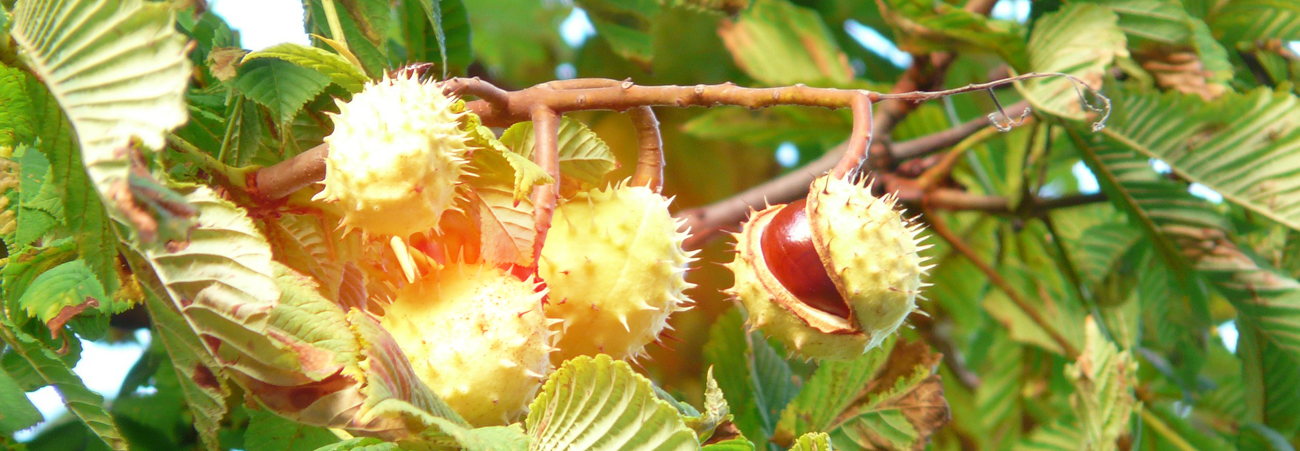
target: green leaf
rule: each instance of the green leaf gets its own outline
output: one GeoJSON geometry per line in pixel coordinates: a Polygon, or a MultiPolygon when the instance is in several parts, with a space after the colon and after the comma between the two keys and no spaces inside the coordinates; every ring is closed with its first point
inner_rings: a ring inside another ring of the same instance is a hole
{"type": "MultiPolygon", "coordinates": [[[[350,0],[346,1],[330,0],[335,2],[338,19],[344,36],[334,36],[325,15],[322,0],[304,1],[308,33],[322,37],[329,36],[336,43],[346,42],[346,49],[356,57],[370,76],[377,77],[390,66],[387,54],[387,30],[390,19],[387,2],[375,0],[350,0]]],[[[326,42],[321,38],[316,38],[316,46],[326,42]]]]}
{"type": "Polygon", "coordinates": [[[433,29],[437,44],[440,66],[442,70],[441,78],[447,78],[448,73],[447,39],[442,25],[443,19],[443,13],[441,5],[441,0],[416,0],[421,8],[424,12],[430,26],[433,29]]]}
{"type": "Polygon", "coordinates": [[[709,340],[703,348],[705,360],[715,371],[718,385],[734,416],[733,421],[744,435],[753,441],[759,450],[768,450],[767,441],[775,429],[780,413],[795,396],[799,388],[788,364],[768,343],[759,332],[745,333],[740,309],[731,309],[719,317],[709,331],[709,340]]]}
{"type": "Polygon", "coordinates": [[[282,214],[277,218],[262,222],[276,259],[298,272],[312,277],[320,286],[321,294],[330,299],[336,299],[342,282],[345,263],[354,259],[354,247],[359,246],[357,234],[346,234],[344,230],[340,229],[336,218],[311,215],[282,214]]]}
{"type": "Polygon", "coordinates": [[[1101,334],[1094,319],[1090,316],[1086,320],[1086,345],[1076,362],[1066,366],[1065,372],[1075,387],[1075,391],[1071,396],[1071,402],[1080,420],[1082,433],[1082,450],[1095,451],[1113,450],[1118,437],[1127,432],[1131,414],[1137,401],[1132,392],[1136,379],[1137,362],[1125,351],[1121,351],[1101,334]]]}
{"type": "Polygon", "coordinates": [[[830,436],[822,432],[810,432],[799,437],[789,449],[789,451],[832,451],[833,449],[830,436]]]}
{"type": "Polygon", "coordinates": [[[79,377],[62,361],[54,351],[47,348],[37,339],[19,330],[9,318],[5,317],[0,320],[0,338],[10,347],[11,351],[27,361],[44,382],[55,386],[68,409],[113,450],[127,451],[127,443],[118,430],[115,422],[103,406],[103,398],[87,388],[79,377]]]}
{"type": "Polygon", "coordinates": [[[251,410],[248,429],[245,433],[244,448],[248,451],[310,451],[339,441],[338,437],[323,428],[304,425],[285,419],[265,410],[251,410]]]}
{"type": "Polygon", "coordinates": [[[318,448],[316,451],[396,451],[399,449],[397,443],[385,442],[379,439],[371,437],[359,437],[338,442],[318,448]]]}
{"type": "Polygon", "coordinates": [[[399,16],[405,53],[407,61],[442,61],[446,63],[440,65],[440,78],[464,75],[466,68],[474,61],[474,50],[471,45],[471,31],[467,9],[462,0],[403,0],[402,4],[405,14],[399,16]],[[425,12],[435,9],[440,11],[440,31],[429,29],[434,27],[425,12]],[[429,5],[431,1],[437,3],[429,5]]]}
{"type": "MultiPolygon", "coordinates": [[[[686,416],[685,422],[688,427],[695,431],[700,442],[705,442],[711,437],[716,429],[724,422],[730,421],[732,417],[726,400],[716,381],[713,376],[713,370],[711,366],[706,375],[705,403],[704,411],[695,415],[686,416]]],[[[675,405],[681,414],[681,408],[675,405]]]]}
{"type": "Polygon", "coordinates": [[[1196,276],[1202,277],[1237,308],[1239,314],[1257,326],[1265,338],[1293,355],[1300,354],[1300,282],[1279,272],[1262,260],[1255,258],[1228,238],[1233,231],[1225,219],[1205,201],[1189,194],[1185,187],[1158,175],[1149,166],[1146,158],[1124,146],[1114,144],[1113,140],[1091,135],[1088,140],[1076,130],[1066,129],[1112,202],[1127,213],[1132,221],[1141,227],[1175,277],[1185,278],[1177,283],[1184,293],[1193,296],[1194,305],[1206,305],[1195,299],[1198,280],[1187,280],[1196,276]],[[1208,251],[1184,252],[1185,249],[1203,249],[1208,251]]]}
{"type": "Polygon", "coordinates": [[[1284,42],[1300,39],[1300,4],[1285,0],[1234,0],[1230,2],[1222,2],[1223,6],[1212,15],[1206,17],[1215,35],[1222,41],[1230,45],[1243,41],[1278,39],[1284,42]]]}
{"type": "Polygon", "coordinates": [[[1219,435],[1206,426],[1199,424],[1193,424],[1191,419],[1175,413],[1174,409],[1167,406],[1157,406],[1141,405],[1143,432],[1143,442],[1151,442],[1154,449],[1163,450],[1210,449],[1232,449],[1230,445],[1219,435]]]}
{"type": "Polygon", "coordinates": [[[1083,434],[1080,430],[1076,419],[1069,417],[1040,426],[1012,447],[1012,451],[1078,451],[1083,440],[1083,434]]]}
{"type": "Polygon", "coordinates": [[[230,396],[230,390],[223,372],[198,336],[176,309],[150,290],[145,301],[153,326],[153,332],[165,349],[178,377],[180,388],[194,422],[194,427],[206,449],[211,451],[221,448],[218,433],[221,427],[221,422],[227,411],[226,398],[230,396]]]}
{"type": "Polygon", "coordinates": [[[1237,443],[1237,449],[1242,450],[1279,451],[1295,451],[1295,448],[1289,443],[1287,438],[1278,432],[1262,424],[1250,422],[1242,425],[1239,432],[1237,443]]]}
{"type": "Polygon", "coordinates": [[[662,10],[659,2],[648,0],[578,0],[578,5],[582,7],[590,17],[597,36],[606,40],[616,54],[644,68],[651,68],[654,54],[653,38],[650,33],[653,23],[662,10]]]}
{"type": "Polygon", "coordinates": [[[846,361],[824,363],[812,376],[799,394],[783,412],[773,441],[789,443],[797,436],[818,431],[827,431],[840,449],[924,449],[930,435],[949,421],[950,413],[936,369],[940,356],[932,353],[924,343],[891,342],[857,359],[846,361]]]}
{"type": "Polygon", "coordinates": [[[288,386],[311,381],[301,373],[298,358],[287,345],[268,336],[266,326],[270,311],[279,301],[282,292],[275,280],[270,246],[244,211],[206,187],[183,189],[188,201],[198,209],[197,224],[185,247],[167,246],[160,243],[144,246],[140,249],[175,305],[193,329],[206,339],[210,351],[230,369],[262,381],[288,386]]]}
{"type": "Polygon", "coordinates": [[[329,77],[331,81],[352,93],[360,92],[369,80],[363,69],[354,65],[345,58],[339,55],[320,48],[309,47],[293,43],[284,43],[249,53],[242,58],[241,65],[254,60],[268,58],[282,60],[302,67],[311,69],[329,77]]]}
{"type": "MultiPolygon", "coordinates": [[[[121,150],[137,139],[146,147],[159,149],[164,146],[166,133],[186,122],[185,92],[192,68],[186,54],[186,38],[176,30],[173,11],[168,5],[137,0],[81,0],[51,3],[42,1],[26,0],[15,5],[10,36],[18,45],[21,60],[45,83],[75,130],[82,154],[81,160],[96,191],[107,200],[128,189],[128,153],[121,150]]],[[[51,162],[64,158],[51,156],[51,162]]]]}
{"type": "Polygon", "coordinates": [[[702,451],[755,451],[756,449],[755,444],[741,437],[704,445],[701,448],[702,451]]]}
{"type": "Polygon", "coordinates": [[[1165,161],[1174,173],[1192,182],[1200,183],[1222,194],[1224,198],[1289,227],[1300,231],[1300,164],[1300,101],[1294,94],[1261,88],[1244,94],[1228,94],[1212,102],[1205,102],[1198,96],[1169,93],[1163,95],[1127,93],[1116,103],[1117,113],[1125,118],[1102,132],[1117,144],[1149,157],[1165,161]]]}
{"type": "MultiPolygon", "coordinates": [[[[528,157],[508,148],[498,140],[489,128],[478,125],[471,132],[471,147],[475,148],[467,169],[470,172],[478,176],[469,180],[470,186],[492,186],[499,189],[502,184],[513,185],[513,200],[518,201],[527,198],[535,186],[555,183],[550,176],[528,157]]],[[[515,140],[520,137],[511,135],[515,140]]],[[[526,144],[532,146],[531,141],[526,144]]]]}
{"type": "Polygon", "coordinates": [[[49,91],[32,76],[17,69],[0,66],[0,103],[4,109],[0,114],[0,130],[12,130],[14,134],[0,133],[0,141],[12,137],[16,143],[40,143],[39,149],[50,163],[52,179],[45,183],[54,187],[56,196],[61,199],[68,230],[75,234],[77,252],[90,266],[108,293],[115,293],[118,288],[116,234],[111,227],[111,222],[82,162],[82,154],[71,132],[73,128],[49,91]]]}
{"type": "Polygon", "coordinates": [[[981,377],[981,383],[975,390],[975,409],[980,412],[979,423],[989,434],[988,438],[991,444],[1006,444],[1015,438],[1014,433],[1021,427],[1022,415],[1021,394],[1025,384],[1022,380],[1022,375],[1025,365],[1025,352],[1022,345],[1012,340],[1005,330],[995,324],[988,333],[988,342],[977,341],[971,345],[976,349],[984,349],[983,358],[976,369],[981,377]]]}
{"type": "Polygon", "coordinates": [[[36,278],[18,300],[18,304],[30,315],[49,327],[53,331],[62,327],[85,310],[91,307],[104,316],[123,312],[129,308],[130,304],[106,295],[102,286],[84,261],[75,260],[60,265],[42,273],[36,278]]]}
{"type": "Polygon", "coordinates": [[[16,204],[17,219],[18,223],[12,241],[8,243],[11,249],[28,246],[64,222],[63,205],[57,194],[58,186],[53,181],[53,174],[48,161],[43,154],[35,149],[20,144],[14,154],[21,152],[18,190],[19,194],[16,204]]]}
{"type": "Polygon", "coordinates": [[[826,25],[815,11],[792,4],[785,0],[758,0],[734,22],[725,19],[718,31],[739,67],[760,83],[776,86],[803,83],[811,85],[832,87],[849,85],[853,80],[854,74],[846,56],[840,49],[826,25]]]}
{"type": "Polygon", "coordinates": [[[1244,388],[1244,397],[1247,419],[1259,422],[1285,436],[1292,436],[1300,431],[1300,361],[1294,353],[1287,352],[1271,341],[1264,340],[1253,318],[1242,318],[1237,322],[1240,332],[1237,351],[1242,363],[1241,381],[1244,388]]]}
{"type": "Polygon", "coordinates": [[[11,434],[17,431],[28,428],[44,420],[44,418],[27,397],[25,392],[18,385],[4,370],[0,368],[0,412],[4,412],[0,417],[0,434],[11,434]]]}
{"type": "MultiPolygon", "coordinates": [[[[563,117],[559,126],[557,147],[559,155],[559,165],[562,176],[574,179],[589,185],[601,185],[606,175],[618,166],[610,147],[584,124],[569,117],[563,117]]],[[[512,126],[503,133],[500,140],[504,145],[525,158],[531,160],[535,147],[535,135],[532,122],[522,122],[512,126]]]]}
{"type": "Polygon", "coordinates": [[[600,450],[682,450],[697,449],[699,445],[694,432],[687,427],[672,405],[656,398],[648,379],[635,373],[627,363],[614,360],[603,354],[593,358],[582,356],[565,362],[548,380],[537,397],[530,405],[525,427],[533,441],[528,449],[544,451],[567,449],[600,450]]]}
{"type": "Polygon", "coordinates": [[[278,123],[286,123],[293,119],[306,103],[322,92],[331,82],[331,78],[317,71],[286,61],[275,59],[256,59],[240,66],[239,73],[232,83],[232,87],[241,94],[267,108],[278,123]]]}
{"type": "Polygon", "coordinates": [[[946,3],[923,0],[887,0],[881,3],[885,19],[898,32],[894,35],[901,38],[898,43],[899,48],[910,53],[919,53],[954,50],[973,53],[978,52],[993,53],[1001,56],[1013,67],[1023,69],[1025,65],[1025,28],[1014,21],[993,20],[983,15],[946,3]]]}
{"type": "MultiPolygon", "coordinates": [[[[1068,74],[1083,80],[1094,88],[1099,88],[1106,71],[1116,59],[1128,57],[1125,37],[1118,24],[1118,17],[1109,8],[1081,3],[1071,3],[1058,11],[1045,15],[1036,22],[1028,44],[1028,70],[1034,72],[1055,72],[1068,74]]],[[[1081,107],[1074,82],[1061,77],[1030,79],[1017,87],[1038,111],[1075,120],[1084,120],[1086,112],[1081,107]]]]}
{"type": "Polygon", "coordinates": [[[435,419],[435,425],[441,432],[450,436],[453,442],[457,447],[466,451],[524,451],[529,449],[529,438],[518,423],[507,426],[497,426],[477,428],[470,428],[458,425],[442,419],[435,419]]]}

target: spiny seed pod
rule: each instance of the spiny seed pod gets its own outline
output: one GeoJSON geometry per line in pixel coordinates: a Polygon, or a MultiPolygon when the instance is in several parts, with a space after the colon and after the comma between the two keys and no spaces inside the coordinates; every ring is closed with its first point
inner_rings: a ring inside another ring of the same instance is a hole
{"type": "Polygon", "coordinates": [[[391,304],[385,306],[381,322],[397,341],[419,377],[438,395],[474,426],[505,424],[516,419],[536,393],[543,377],[551,371],[550,357],[554,336],[549,327],[555,322],[545,318],[534,280],[522,281],[505,271],[492,266],[455,264],[443,268],[400,290],[391,304]]]}
{"type": "Polygon", "coordinates": [[[546,315],[563,320],[564,330],[559,341],[557,357],[564,360],[581,355],[607,354],[615,358],[635,357],[667,327],[667,319],[672,313],[686,309],[691,301],[682,293],[693,285],[685,281],[684,274],[695,253],[683,251],[682,244],[688,234],[678,231],[680,221],[674,220],[668,211],[669,200],[645,187],[620,184],[605,190],[582,193],[558,208],[541,255],[538,272],[548,285],[550,293],[546,315]]]}
{"type": "Polygon", "coordinates": [[[753,214],[737,236],[737,257],[728,266],[735,275],[735,286],[727,292],[742,301],[749,313],[748,322],[804,356],[822,359],[851,359],[875,347],[896,330],[915,307],[915,299],[923,284],[920,277],[926,270],[918,253],[919,226],[911,226],[895,208],[894,197],[873,198],[869,186],[857,185],[828,175],[813,181],[806,199],[788,204],[772,206],[753,214]]]}
{"type": "Polygon", "coordinates": [[[332,115],[335,131],[324,140],[330,146],[326,164],[325,188],[315,199],[338,203],[344,214],[343,225],[358,228],[371,233],[404,237],[434,228],[445,210],[451,206],[466,159],[468,135],[462,130],[459,120],[462,114],[454,99],[444,96],[436,82],[422,82],[408,73],[370,83],[349,102],[337,102],[341,113],[332,115]]]}

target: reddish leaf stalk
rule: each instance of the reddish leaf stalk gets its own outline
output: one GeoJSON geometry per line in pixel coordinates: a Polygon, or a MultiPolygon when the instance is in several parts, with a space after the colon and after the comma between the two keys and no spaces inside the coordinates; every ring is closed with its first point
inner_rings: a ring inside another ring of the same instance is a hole
{"type": "Polygon", "coordinates": [[[534,161],[556,182],[536,187],[532,192],[531,199],[534,205],[534,215],[536,235],[533,252],[535,266],[539,260],[557,203],[560,176],[558,158],[558,134],[560,115],[555,111],[543,105],[534,107],[531,117],[534,125],[535,143],[534,161]]]}
{"type": "Polygon", "coordinates": [[[850,106],[853,114],[853,127],[846,151],[831,173],[833,177],[842,179],[854,172],[865,162],[873,137],[873,116],[871,96],[867,92],[863,91],[852,98],[850,106]]]}

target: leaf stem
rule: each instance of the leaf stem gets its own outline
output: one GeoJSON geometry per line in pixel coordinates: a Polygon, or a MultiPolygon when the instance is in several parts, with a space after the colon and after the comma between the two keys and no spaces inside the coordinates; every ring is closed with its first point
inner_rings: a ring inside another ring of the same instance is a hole
{"type": "Polygon", "coordinates": [[[557,112],[545,106],[536,106],[531,114],[534,127],[535,151],[533,159],[555,181],[549,184],[535,187],[531,197],[534,207],[534,216],[536,236],[534,242],[533,257],[534,267],[538,264],[547,234],[548,234],[557,201],[560,178],[558,160],[558,135],[560,116],[557,112]]]}
{"type": "Polygon", "coordinates": [[[1188,442],[1174,431],[1161,419],[1144,406],[1139,406],[1144,424],[1149,426],[1159,434],[1170,442],[1178,449],[1184,451],[1195,451],[1198,449],[1188,442]]]}
{"type": "Polygon", "coordinates": [[[1080,354],[1079,350],[1054,327],[1052,323],[1013,286],[994,268],[985,261],[963,240],[954,233],[945,222],[930,206],[923,202],[923,210],[932,230],[946,241],[958,252],[969,260],[988,277],[991,282],[1005,293],[1020,310],[1043,328],[1046,332],[1060,347],[1068,360],[1073,361],[1077,359],[1080,354]]]}
{"type": "Polygon", "coordinates": [[[243,95],[238,95],[235,100],[234,109],[224,132],[220,148],[217,155],[216,160],[220,162],[226,161],[225,157],[231,141],[236,124],[239,124],[242,120],[243,110],[245,99],[243,95]]]}

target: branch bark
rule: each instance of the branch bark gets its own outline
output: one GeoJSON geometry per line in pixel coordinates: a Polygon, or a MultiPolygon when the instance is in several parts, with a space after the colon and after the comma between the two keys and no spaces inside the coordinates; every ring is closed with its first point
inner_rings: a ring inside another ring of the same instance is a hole
{"type": "Polygon", "coordinates": [[[665,163],[662,140],[658,121],[651,107],[645,106],[631,109],[628,114],[638,134],[639,154],[637,166],[630,184],[634,186],[645,186],[657,193],[662,191],[663,183],[663,170],[665,163]]]}

